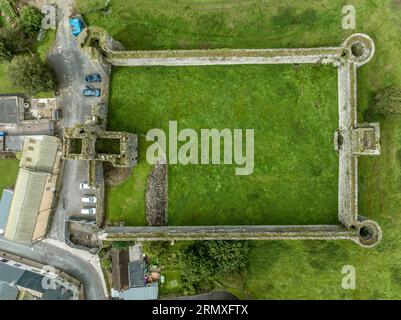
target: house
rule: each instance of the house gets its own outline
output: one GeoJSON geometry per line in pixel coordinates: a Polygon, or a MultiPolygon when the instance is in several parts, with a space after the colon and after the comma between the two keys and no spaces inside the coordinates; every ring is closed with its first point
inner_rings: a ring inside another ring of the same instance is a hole
{"type": "Polygon", "coordinates": [[[25,139],[20,163],[20,167],[7,221],[5,228],[4,237],[8,240],[20,243],[29,244],[45,237],[48,223],[53,207],[53,200],[56,187],[61,157],[61,142],[58,138],[50,136],[38,136],[34,137],[28,137],[25,139]]]}
{"type": "Polygon", "coordinates": [[[15,126],[20,124],[24,119],[24,98],[17,96],[0,96],[0,126],[15,126]]]}
{"type": "Polygon", "coordinates": [[[125,300],[154,300],[158,299],[158,282],[154,281],[148,283],[146,279],[147,271],[147,266],[143,258],[143,254],[140,246],[136,245],[129,248],[129,250],[123,250],[117,251],[116,249],[112,249],[112,259],[113,281],[112,297],[125,300]]]}
{"type": "Polygon", "coordinates": [[[74,283],[69,281],[69,279],[61,277],[60,273],[54,273],[44,269],[39,270],[39,268],[31,266],[19,261],[18,262],[4,258],[0,258],[0,300],[14,300],[26,297],[29,299],[50,300],[74,300],[79,298],[81,288],[79,283],[74,279],[74,283]],[[54,285],[48,285],[50,278],[54,285]]]}

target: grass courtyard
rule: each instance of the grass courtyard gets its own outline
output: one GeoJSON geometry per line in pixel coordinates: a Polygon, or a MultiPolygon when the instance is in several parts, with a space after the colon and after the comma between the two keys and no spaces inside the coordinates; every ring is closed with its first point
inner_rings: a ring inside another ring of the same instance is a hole
{"type": "MultiPolygon", "coordinates": [[[[179,129],[192,128],[199,133],[201,129],[248,128],[255,130],[255,166],[253,174],[246,176],[235,176],[235,165],[169,165],[168,209],[170,225],[275,224],[335,223],[337,219],[337,194],[338,158],[333,148],[333,134],[338,126],[336,80],[336,71],[333,67],[293,66],[232,66],[226,67],[149,68],[117,68],[113,73],[109,126],[110,130],[121,130],[138,133],[144,137],[151,128],[162,128],[167,134],[169,121],[177,120],[179,129]]],[[[133,189],[128,190],[122,185],[118,194],[129,199],[133,189]]],[[[131,214],[144,216],[144,212],[126,211],[131,214]]],[[[138,153],[146,154],[146,146],[142,145],[138,153]]],[[[142,174],[141,167],[138,174],[134,167],[133,176],[142,174]]],[[[143,192],[138,194],[140,201],[144,201],[143,192]]],[[[140,165],[145,166],[142,162],[147,160],[141,156],[140,165]]],[[[143,191],[147,180],[142,178],[143,191]]],[[[110,208],[112,213],[119,208],[110,208]]]]}
{"type": "MultiPolygon", "coordinates": [[[[223,280],[226,288],[241,297],[264,299],[401,299],[401,246],[399,240],[401,236],[401,165],[400,161],[401,139],[401,119],[367,119],[363,113],[372,105],[375,91],[391,85],[401,86],[401,67],[399,60],[401,29],[401,6],[397,0],[377,1],[352,0],[357,16],[356,30],[345,30],[341,29],[342,7],[350,3],[339,0],[307,1],[285,4],[281,1],[170,1],[166,0],[148,1],[138,1],[120,0],[111,2],[112,11],[109,15],[93,12],[85,16],[89,23],[104,27],[118,40],[124,43],[127,49],[180,49],[229,47],[233,48],[308,47],[337,45],[354,32],[365,32],[374,39],[376,46],[375,58],[358,71],[358,102],[360,122],[374,120],[380,121],[382,154],[378,157],[361,157],[359,163],[360,213],[378,222],[383,230],[383,241],[373,249],[363,249],[351,242],[301,241],[252,242],[247,270],[243,278],[234,277],[223,280]],[[355,290],[341,289],[342,267],[347,264],[355,266],[357,274],[357,286],[355,290]]],[[[127,93],[127,89],[113,86],[110,113],[110,126],[118,125],[112,115],[132,106],[122,104],[127,97],[116,95],[118,91],[127,93]]],[[[143,89],[140,96],[131,97],[135,107],[139,104],[134,101],[162,99],[157,92],[148,92],[143,89]]],[[[138,71],[118,69],[114,71],[113,82],[123,77],[131,80],[138,71]]],[[[169,266],[172,280],[179,274],[179,267],[169,266]]],[[[91,6],[89,0],[77,0],[84,11],[91,6]]],[[[120,128],[126,129],[137,124],[121,121],[120,128]]],[[[137,182],[134,178],[130,177],[132,186],[137,182]]],[[[308,86],[307,94],[311,94],[312,87],[308,86]]],[[[165,119],[160,119],[162,125],[166,125],[165,119]]],[[[152,77],[152,69],[146,74],[152,77]]],[[[114,195],[120,193],[114,188],[114,195]]]]}

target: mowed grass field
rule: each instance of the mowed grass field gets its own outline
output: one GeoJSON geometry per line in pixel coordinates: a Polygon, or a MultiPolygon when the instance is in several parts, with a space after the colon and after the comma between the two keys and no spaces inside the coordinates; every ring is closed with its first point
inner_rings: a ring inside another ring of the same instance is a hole
{"type": "MultiPolygon", "coordinates": [[[[128,49],[149,49],[208,48],[229,47],[233,48],[308,47],[337,45],[354,32],[368,33],[374,40],[376,45],[375,57],[358,71],[358,95],[359,121],[380,121],[382,155],[377,157],[361,157],[359,161],[360,213],[378,222],[383,229],[383,241],[374,249],[364,249],[351,242],[303,241],[252,242],[247,270],[243,278],[235,277],[223,280],[225,286],[231,291],[241,297],[264,299],[401,299],[401,293],[401,190],[401,119],[371,119],[364,116],[366,110],[372,105],[375,91],[391,85],[401,86],[401,67],[398,54],[401,50],[401,5],[395,0],[358,1],[346,2],[340,0],[304,1],[285,4],[280,0],[262,1],[171,1],[165,0],[151,1],[137,1],[122,0],[112,1],[110,14],[106,16],[93,12],[85,16],[90,24],[103,26],[118,40],[122,41],[128,49]],[[341,8],[348,4],[354,4],[356,11],[356,30],[343,30],[341,26],[341,8]],[[345,290],[341,288],[342,275],[341,270],[344,265],[353,265],[356,269],[356,290],[345,290]]],[[[111,114],[116,106],[122,107],[117,100],[123,102],[125,97],[113,96],[111,103],[111,114]]],[[[77,0],[83,10],[91,6],[88,0],[77,0]]],[[[158,93],[142,91],[151,100],[158,93]]],[[[133,74],[135,70],[116,72],[115,80],[119,73],[133,74]]]]}
{"type": "MultiPolygon", "coordinates": [[[[178,121],[178,130],[191,128],[200,134],[200,129],[254,129],[255,141],[255,171],[249,176],[236,176],[235,171],[236,165],[169,165],[168,209],[170,225],[291,224],[337,223],[337,198],[338,158],[333,145],[333,135],[338,126],[336,70],[332,67],[298,66],[274,66],[195,67],[179,68],[122,68],[114,69],[112,81],[111,103],[108,122],[110,130],[124,130],[145,136],[150,129],[161,128],[168,134],[169,121],[178,121]]],[[[132,189],[128,190],[123,186],[110,189],[109,203],[115,202],[113,197],[130,196],[132,189]]],[[[146,153],[146,145],[138,150],[142,155],[146,153]]],[[[142,156],[140,164],[145,167],[146,158],[142,156]]],[[[147,180],[142,177],[143,189],[147,180]]],[[[138,193],[140,201],[144,199],[142,194],[138,193]]],[[[130,213],[144,215],[143,211],[130,213]]],[[[111,212],[117,211],[110,207],[111,212]]]]}

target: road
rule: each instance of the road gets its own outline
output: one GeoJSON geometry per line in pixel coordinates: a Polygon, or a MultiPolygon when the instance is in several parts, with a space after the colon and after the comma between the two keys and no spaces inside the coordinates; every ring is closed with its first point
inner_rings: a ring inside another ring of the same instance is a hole
{"type": "MultiPolygon", "coordinates": [[[[96,71],[87,56],[78,48],[76,40],[72,35],[68,20],[71,13],[73,1],[58,0],[57,3],[59,12],[58,15],[58,26],[56,38],[54,46],[48,58],[49,63],[55,72],[58,78],[59,92],[58,100],[63,107],[63,119],[61,123],[61,127],[71,127],[78,123],[84,123],[87,118],[91,116],[91,109],[92,105],[99,103],[99,98],[91,98],[83,97],[82,91],[85,87],[85,76],[96,71]]],[[[82,207],[81,198],[83,194],[79,188],[79,183],[87,180],[87,164],[83,161],[75,161],[67,160],[64,167],[63,182],[61,192],[60,200],[53,219],[53,223],[49,235],[50,238],[61,241],[65,241],[65,221],[70,216],[79,214],[82,207]]]]}
{"type": "Polygon", "coordinates": [[[0,238],[0,250],[12,253],[12,254],[36,261],[46,265],[50,265],[67,273],[83,282],[85,299],[92,300],[101,300],[105,299],[102,281],[99,276],[95,268],[86,260],[81,257],[66,250],[63,250],[55,246],[45,242],[40,242],[30,247],[17,244],[0,238]]]}

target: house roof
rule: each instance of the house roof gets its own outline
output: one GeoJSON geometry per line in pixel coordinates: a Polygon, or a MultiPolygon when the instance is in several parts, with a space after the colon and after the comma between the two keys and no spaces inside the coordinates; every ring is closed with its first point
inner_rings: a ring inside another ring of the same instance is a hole
{"type": "MultiPolygon", "coordinates": [[[[70,300],[73,296],[73,292],[59,285],[57,285],[56,289],[48,289],[43,286],[44,275],[27,270],[18,268],[18,267],[7,264],[0,262],[0,300],[2,300],[3,294],[11,298],[12,295],[15,294],[15,290],[12,290],[8,287],[14,287],[14,285],[18,286],[22,288],[32,290],[42,294],[41,300],[70,300]]],[[[18,295],[18,289],[17,292],[18,295]]]]}
{"type": "Polygon", "coordinates": [[[17,268],[7,264],[0,262],[0,282],[12,283],[16,283],[22,276],[25,270],[17,268]]]}
{"type": "Polygon", "coordinates": [[[45,190],[46,183],[54,169],[59,148],[61,148],[61,142],[57,137],[47,136],[33,136],[25,138],[20,164],[20,169],[18,175],[13,198],[11,205],[4,236],[8,240],[21,243],[31,243],[36,238],[40,238],[45,231],[48,220],[48,214],[44,211],[49,210],[49,207],[41,208],[42,200],[45,190]],[[38,219],[39,213],[45,213],[42,217],[42,219],[38,219]],[[35,229],[40,231],[35,233],[35,229]]]}
{"type": "Polygon", "coordinates": [[[129,280],[130,286],[131,288],[136,287],[143,287],[145,282],[144,277],[145,279],[145,265],[143,261],[137,260],[129,263],[128,269],[129,271],[129,280]]]}
{"type": "Polygon", "coordinates": [[[6,225],[10,210],[13,195],[13,191],[12,190],[4,189],[2,195],[0,202],[0,233],[4,231],[6,225]]]}
{"type": "Polygon", "coordinates": [[[158,299],[158,285],[157,283],[153,283],[149,286],[145,286],[133,288],[131,288],[127,290],[122,292],[121,297],[125,300],[154,300],[158,299]]]}
{"type": "Polygon", "coordinates": [[[20,106],[19,104],[21,98],[17,96],[0,96],[0,123],[15,124],[19,123],[20,120],[23,119],[24,109],[23,111],[23,106],[20,106]]]}
{"type": "Polygon", "coordinates": [[[21,168],[18,175],[13,198],[7,223],[4,236],[7,240],[24,243],[31,243],[34,232],[44,190],[45,185],[49,174],[40,172],[34,172],[21,168]]]}
{"type": "Polygon", "coordinates": [[[60,140],[56,137],[50,136],[32,136],[25,138],[21,156],[20,167],[36,171],[40,171],[50,173],[52,172],[57,154],[57,151],[61,144],[60,140]]]}
{"type": "Polygon", "coordinates": [[[120,250],[112,249],[111,253],[112,257],[112,265],[113,285],[114,289],[118,291],[128,289],[129,287],[128,265],[129,261],[129,255],[128,250],[120,250]]]}
{"type": "Polygon", "coordinates": [[[15,286],[4,282],[0,282],[0,301],[3,300],[16,300],[18,296],[19,292],[19,289],[15,286]]]}
{"type": "Polygon", "coordinates": [[[37,292],[43,293],[47,290],[43,288],[42,282],[44,277],[42,275],[26,270],[16,284],[21,287],[25,288],[30,289],[37,292]]]}

